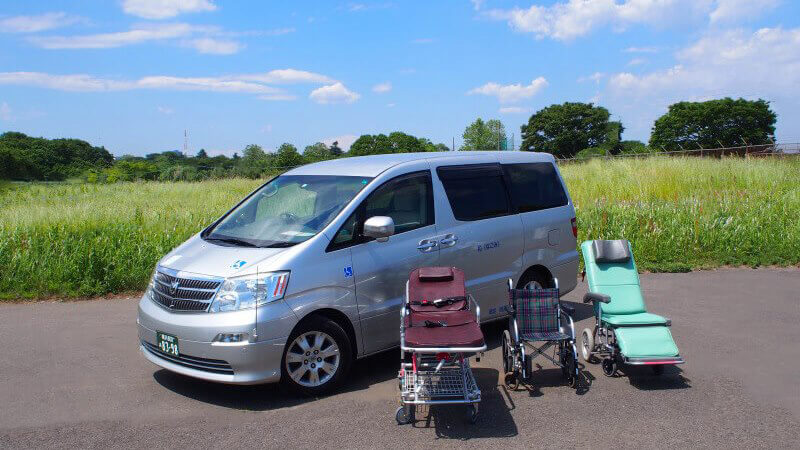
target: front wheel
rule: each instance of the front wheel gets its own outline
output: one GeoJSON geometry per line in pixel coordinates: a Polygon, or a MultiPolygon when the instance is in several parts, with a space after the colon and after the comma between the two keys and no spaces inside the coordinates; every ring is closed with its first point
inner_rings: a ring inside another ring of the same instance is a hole
{"type": "Polygon", "coordinates": [[[285,347],[281,365],[282,371],[282,380],[289,388],[306,395],[321,395],[331,391],[340,385],[349,370],[352,359],[352,352],[350,342],[345,332],[340,325],[333,321],[324,317],[317,316],[304,321],[292,332],[285,347]]]}

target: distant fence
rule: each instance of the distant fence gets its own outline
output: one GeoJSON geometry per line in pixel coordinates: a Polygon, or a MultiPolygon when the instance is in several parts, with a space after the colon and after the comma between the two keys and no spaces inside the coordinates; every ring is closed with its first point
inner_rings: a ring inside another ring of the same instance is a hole
{"type": "Polygon", "coordinates": [[[630,153],[611,155],[596,155],[584,157],[558,158],[558,162],[576,162],[599,158],[611,159],[614,158],[637,157],[645,157],[661,155],[670,156],[681,156],[704,157],[720,158],[728,156],[743,157],[769,157],[792,156],[800,156],[800,143],[785,143],[779,144],[748,145],[744,146],[730,147],[689,149],[669,151],[636,153],[630,153]]]}

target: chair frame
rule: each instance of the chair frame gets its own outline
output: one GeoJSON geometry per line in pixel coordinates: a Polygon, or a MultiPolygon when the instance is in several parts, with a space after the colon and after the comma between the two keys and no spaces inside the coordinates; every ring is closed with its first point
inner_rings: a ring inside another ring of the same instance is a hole
{"type": "MultiPolygon", "coordinates": [[[[533,359],[540,355],[551,361],[556,366],[564,369],[569,381],[577,380],[579,373],[574,325],[572,318],[561,303],[559,292],[557,314],[560,332],[568,336],[567,338],[558,340],[532,341],[520,338],[516,307],[511,304],[509,308],[509,330],[511,334],[512,355],[514,362],[510,373],[521,374],[521,378],[525,380],[529,379],[533,359]],[[570,375],[566,371],[570,369],[561,361],[551,356],[545,352],[555,345],[559,345],[560,359],[564,358],[564,353],[571,350],[575,372],[570,375]],[[532,342],[545,342],[540,346],[536,346],[532,342]],[[526,346],[531,349],[531,354],[526,353],[526,346]]],[[[509,278],[508,283],[509,292],[514,289],[513,279],[509,278]]],[[[559,289],[557,278],[553,278],[554,288],[559,289]]]]}

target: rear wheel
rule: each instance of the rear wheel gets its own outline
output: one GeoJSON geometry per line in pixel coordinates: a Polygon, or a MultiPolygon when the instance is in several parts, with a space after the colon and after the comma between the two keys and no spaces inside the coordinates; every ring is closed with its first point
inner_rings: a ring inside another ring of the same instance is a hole
{"type": "Polygon", "coordinates": [[[602,368],[604,375],[608,377],[612,377],[616,374],[617,368],[617,364],[615,360],[611,358],[606,358],[602,360],[602,368]]]}
{"type": "Polygon", "coordinates": [[[531,272],[523,275],[518,284],[522,290],[523,289],[529,290],[547,288],[551,286],[551,280],[543,274],[539,272],[531,272]]]}
{"type": "Polygon", "coordinates": [[[589,328],[585,328],[582,332],[581,353],[582,359],[588,363],[596,363],[596,358],[591,354],[594,350],[595,345],[594,340],[594,334],[593,330],[589,328]]]}
{"type": "Polygon", "coordinates": [[[399,425],[404,425],[413,422],[415,419],[415,408],[413,404],[408,406],[401,406],[397,409],[396,414],[396,420],[399,425]]]}
{"type": "Polygon", "coordinates": [[[475,424],[477,421],[478,414],[478,410],[475,404],[468,404],[466,410],[466,417],[467,421],[471,424],[475,424]]]}
{"type": "Polygon", "coordinates": [[[308,395],[319,395],[329,392],[339,386],[349,370],[352,357],[351,345],[347,335],[340,325],[333,321],[324,317],[316,316],[302,322],[292,333],[287,342],[282,360],[282,380],[287,386],[296,391],[308,395]]]}

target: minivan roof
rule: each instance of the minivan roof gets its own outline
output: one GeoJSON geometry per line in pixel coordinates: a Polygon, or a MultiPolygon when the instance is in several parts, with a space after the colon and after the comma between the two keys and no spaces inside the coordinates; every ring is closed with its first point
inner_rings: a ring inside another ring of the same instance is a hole
{"type": "Polygon", "coordinates": [[[431,162],[441,162],[456,158],[461,159],[460,163],[469,163],[468,158],[482,156],[493,156],[497,162],[552,162],[554,159],[552,155],[547,153],[512,151],[453,151],[451,152],[429,152],[384,154],[341,158],[314,163],[298,167],[286,172],[287,175],[345,175],[374,177],[394,166],[408,162],[422,160],[431,160],[431,162]]]}

